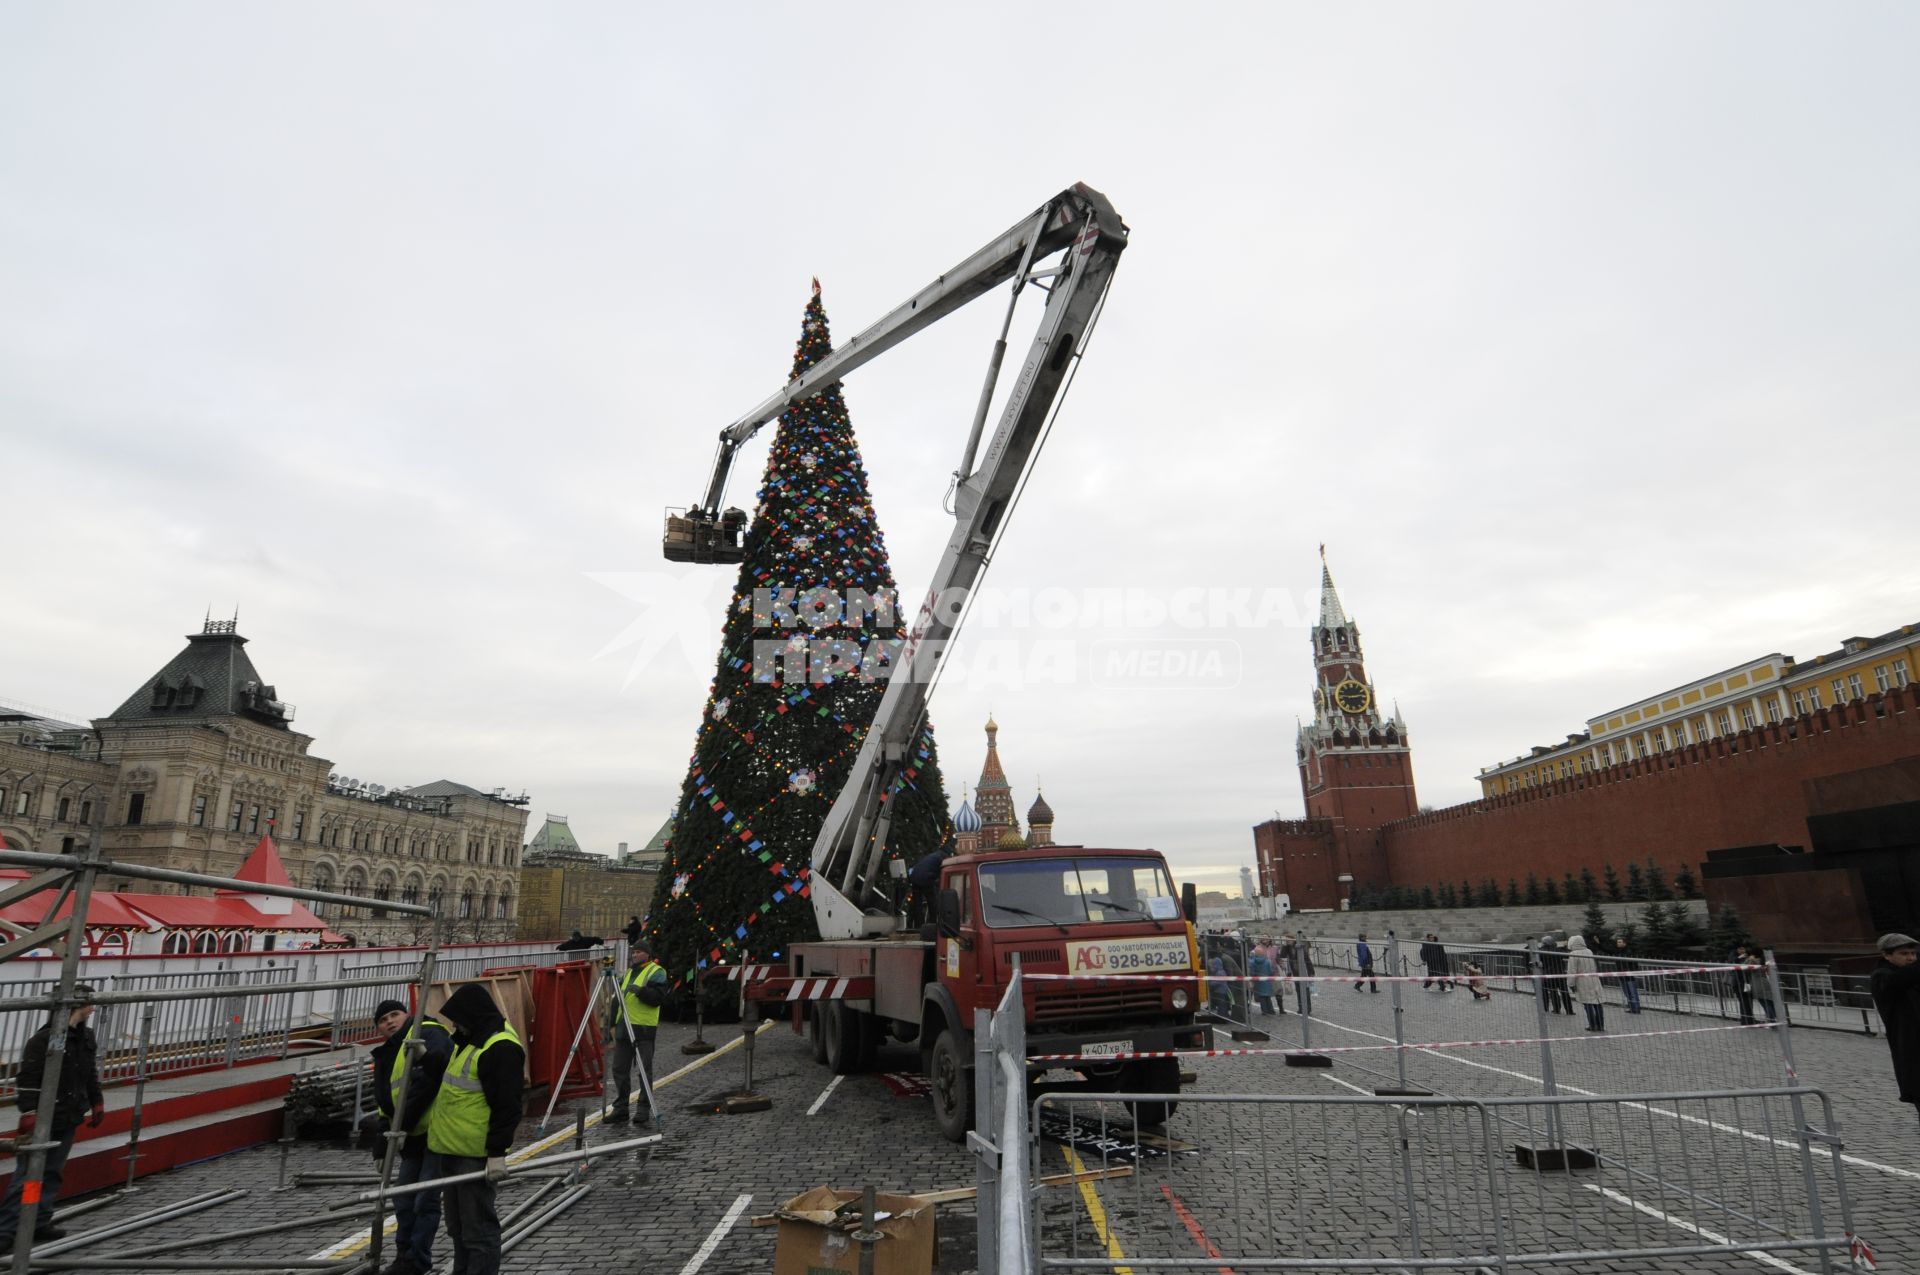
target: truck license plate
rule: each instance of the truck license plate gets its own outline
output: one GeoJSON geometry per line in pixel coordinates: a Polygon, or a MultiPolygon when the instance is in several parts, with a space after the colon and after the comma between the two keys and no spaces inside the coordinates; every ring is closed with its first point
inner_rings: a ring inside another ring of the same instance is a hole
{"type": "Polygon", "coordinates": [[[1084,1056],[1115,1056],[1133,1052],[1133,1042],[1129,1040],[1121,1041],[1099,1042],[1084,1045],[1080,1051],[1084,1056]]]}

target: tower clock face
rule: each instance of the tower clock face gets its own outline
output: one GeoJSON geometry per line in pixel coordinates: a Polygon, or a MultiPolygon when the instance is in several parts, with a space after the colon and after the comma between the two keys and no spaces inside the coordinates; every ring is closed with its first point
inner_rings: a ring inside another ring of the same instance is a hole
{"type": "Polygon", "coordinates": [[[1371,703],[1370,691],[1364,683],[1353,679],[1347,679],[1338,684],[1334,689],[1334,699],[1340,709],[1349,714],[1359,714],[1365,712],[1371,703]]]}

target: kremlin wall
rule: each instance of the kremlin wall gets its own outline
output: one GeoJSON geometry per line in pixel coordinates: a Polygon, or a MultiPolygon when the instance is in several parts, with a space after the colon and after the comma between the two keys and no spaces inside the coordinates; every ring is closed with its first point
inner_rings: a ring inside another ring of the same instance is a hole
{"type": "MultiPolygon", "coordinates": [[[[1842,650],[1802,664],[1773,656],[1787,672],[1776,689],[1742,694],[1737,710],[1707,710],[1646,731],[1610,765],[1584,734],[1555,749],[1536,749],[1526,783],[1457,806],[1421,813],[1415,796],[1406,721],[1380,710],[1364,665],[1358,633],[1323,567],[1321,623],[1313,628],[1315,720],[1299,729],[1297,755],[1307,819],[1267,821],[1253,828],[1261,894],[1286,896],[1295,911],[1342,908],[1358,888],[1559,877],[1653,860],[1671,876],[1684,863],[1704,883],[1710,906],[1732,903],[1762,941],[1793,950],[1862,951],[1880,931],[1911,928],[1920,909],[1920,691],[1908,676],[1916,626],[1874,639],[1850,639],[1842,650]],[[1853,697],[1798,713],[1791,711],[1820,698],[1793,692],[1855,665],[1878,673],[1878,690],[1866,691],[1855,676],[1853,697]]],[[[1488,773],[1513,774],[1526,758],[1488,773]]]]}
{"type": "MultiPolygon", "coordinates": [[[[1544,878],[1653,859],[1670,874],[1684,863],[1703,879],[1710,906],[1733,902],[1753,932],[1772,945],[1787,948],[1865,947],[1877,933],[1913,923],[1909,889],[1894,888],[1875,911],[1871,874],[1848,862],[1854,855],[1822,843],[1816,828],[1822,817],[1870,814],[1920,802],[1920,688],[1911,684],[1880,695],[1516,793],[1480,800],[1398,821],[1378,832],[1389,883],[1423,885],[1535,873],[1544,878]]],[[[1858,847],[1861,851],[1900,849],[1896,844],[1858,847]]]]}

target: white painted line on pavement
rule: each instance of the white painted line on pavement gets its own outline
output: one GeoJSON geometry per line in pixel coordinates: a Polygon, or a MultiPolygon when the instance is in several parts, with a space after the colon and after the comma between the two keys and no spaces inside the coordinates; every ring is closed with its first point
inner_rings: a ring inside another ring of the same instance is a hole
{"type": "MultiPolygon", "coordinates": [[[[1727,1237],[1680,1218],[1673,1216],[1612,1189],[1592,1184],[1582,1184],[1585,1188],[1618,1203],[1624,1204],[1715,1244],[1728,1244],[1733,1242],[1727,1237]]],[[[1812,1275],[1812,1273],[1761,1250],[1740,1250],[1742,1255],[1792,1275],[1812,1275]]]]}
{"type": "Polygon", "coordinates": [[[1322,1071],[1321,1074],[1324,1079],[1351,1090],[1364,1096],[1370,1097],[1374,1096],[1369,1090],[1322,1071]]]}
{"type": "Polygon", "coordinates": [[[809,1117],[816,1115],[824,1105],[845,1076],[835,1075],[810,1107],[806,1113],[809,1117]]]}
{"type": "Polygon", "coordinates": [[[679,1275],[695,1275],[725,1238],[753,1197],[749,1193],[738,1196],[730,1208],[685,1266],[681,1268],[679,1275]]]}
{"type": "MultiPolygon", "coordinates": [[[[1623,1104],[1639,1110],[1645,1110],[1683,1122],[1793,1150],[1799,1149],[1799,1143],[1743,1129],[1698,1117],[1640,1103],[1623,1104]]],[[[1415,1047],[1415,1051],[1456,1064],[1490,1071],[1538,1084],[1543,1083],[1538,1076],[1452,1056],[1440,1051],[1415,1047]]],[[[1881,1163],[1843,1153],[1839,1158],[1844,1163],[1920,1182],[1920,1172],[1881,1163]]],[[[1316,1015],[1314,1021],[1356,1034],[1391,1043],[1393,1038],[1324,1019],[1316,1015]]],[[[1560,1082],[1559,1091],[1590,1097],[1604,1096],[1560,1082]]],[[[1815,1146],[1812,1153],[1831,1157],[1834,1153],[1830,1147],[1815,1146]]]]}

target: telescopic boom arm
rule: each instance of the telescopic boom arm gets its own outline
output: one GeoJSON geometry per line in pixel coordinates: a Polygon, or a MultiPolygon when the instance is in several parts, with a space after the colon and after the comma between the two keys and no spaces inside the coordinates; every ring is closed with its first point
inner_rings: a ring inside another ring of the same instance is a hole
{"type": "Polygon", "coordinates": [[[839,792],[813,847],[811,895],[823,938],[844,938],[889,931],[894,925],[881,889],[894,794],[923,722],[933,671],[991,554],[1002,520],[1109,285],[1117,259],[1127,244],[1127,229],[1104,195],[1078,184],[1058,195],[818,363],[721,432],[716,466],[702,505],[668,521],[665,553],[676,560],[739,561],[737,538],[745,517],[719,508],[734,454],[765,423],[845,377],[848,373],[997,286],[1012,281],[1012,294],[961,460],[954,474],[954,529],[843,789],[839,792]],[[1045,312],[983,456],[975,462],[1015,306],[1028,284],[1047,279],[1045,312]]]}

